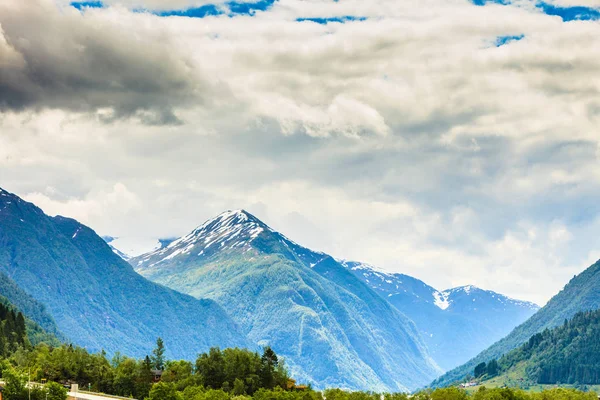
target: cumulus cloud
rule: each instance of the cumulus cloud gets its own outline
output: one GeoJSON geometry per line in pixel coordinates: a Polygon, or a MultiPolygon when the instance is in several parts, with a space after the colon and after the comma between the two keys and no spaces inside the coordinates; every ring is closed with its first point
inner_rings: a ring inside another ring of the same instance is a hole
{"type": "MultiPolygon", "coordinates": [[[[596,51],[600,46],[600,22],[570,21],[544,14],[528,1],[477,6],[466,0],[377,1],[278,0],[272,7],[253,16],[213,16],[205,18],[160,17],[135,8],[162,9],[203,5],[202,1],[105,1],[106,7],[77,10],[64,2],[11,0],[0,4],[0,185],[41,205],[46,211],[78,217],[104,235],[161,237],[180,235],[225,209],[245,208],[299,242],[340,257],[353,258],[419,277],[439,288],[470,283],[542,303],[597,256],[600,206],[600,169],[598,165],[600,114],[600,66],[596,51]],[[349,15],[361,20],[320,24],[299,18],[329,18],[333,21],[349,15]],[[498,46],[498,37],[521,37],[498,46]]],[[[574,7],[576,0],[554,0],[552,4],[574,7]]]]}
{"type": "Polygon", "coordinates": [[[196,73],[193,63],[174,45],[169,33],[162,27],[160,21],[149,22],[150,15],[136,13],[117,7],[101,10],[88,10],[83,14],[71,7],[60,8],[50,0],[26,2],[3,2],[0,6],[0,54],[6,55],[0,67],[0,109],[16,110],[54,108],[94,112],[107,121],[133,115],[143,122],[151,124],[171,124],[180,122],[173,109],[190,104],[199,106],[213,97],[214,86],[196,73]]]}

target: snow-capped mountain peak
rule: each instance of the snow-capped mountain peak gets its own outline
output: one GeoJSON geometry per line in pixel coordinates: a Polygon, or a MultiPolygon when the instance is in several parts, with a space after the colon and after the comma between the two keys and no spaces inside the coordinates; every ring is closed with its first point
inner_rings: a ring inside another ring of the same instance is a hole
{"type": "Polygon", "coordinates": [[[493,291],[482,289],[473,285],[466,285],[445,290],[440,294],[447,300],[450,305],[453,303],[460,302],[464,305],[471,303],[475,304],[484,302],[490,306],[502,308],[509,306],[513,306],[535,310],[539,309],[539,306],[531,302],[515,299],[493,291]]]}
{"type": "Polygon", "coordinates": [[[367,263],[359,262],[343,259],[335,259],[340,263],[346,267],[352,270],[358,270],[371,272],[375,272],[382,275],[391,276],[394,274],[383,269],[367,263]]]}
{"type": "Polygon", "coordinates": [[[245,210],[227,210],[213,218],[208,220],[183,237],[173,241],[165,247],[146,254],[138,262],[138,266],[151,259],[153,264],[171,259],[179,255],[195,254],[199,256],[205,256],[217,250],[221,251],[235,248],[242,249],[248,249],[249,244],[268,228],[266,225],[245,210]]]}
{"type": "Polygon", "coordinates": [[[467,303],[471,307],[481,307],[485,305],[491,307],[504,308],[508,305],[536,310],[540,307],[530,302],[514,299],[492,291],[482,289],[473,285],[465,285],[441,291],[434,288],[419,280],[403,274],[390,272],[367,263],[345,260],[337,260],[344,266],[362,278],[369,286],[378,291],[384,293],[387,298],[400,295],[406,295],[410,293],[421,301],[433,304],[443,311],[449,312],[456,307],[466,307],[467,303]]]}
{"type": "Polygon", "coordinates": [[[158,265],[163,261],[174,260],[180,261],[182,257],[197,257],[205,259],[224,252],[233,251],[243,254],[247,252],[249,257],[253,257],[254,253],[250,250],[261,252],[270,253],[277,247],[289,256],[312,268],[327,258],[326,254],[303,247],[270,227],[247,211],[241,209],[237,210],[228,210],[205,222],[186,235],[169,243],[168,245],[130,260],[134,267],[141,270],[158,265]],[[255,241],[260,237],[260,242],[255,241]]]}
{"type": "Polygon", "coordinates": [[[167,248],[175,248],[179,246],[183,243],[193,243],[203,239],[205,243],[209,243],[219,237],[225,237],[234,238],[244,233],[250,234],[250,236],[255,237],[267,227],[258,219],[244,210],[239,210],[228,210],[209,220],[204,223],[185,236],[172,242],[167,248]]]}

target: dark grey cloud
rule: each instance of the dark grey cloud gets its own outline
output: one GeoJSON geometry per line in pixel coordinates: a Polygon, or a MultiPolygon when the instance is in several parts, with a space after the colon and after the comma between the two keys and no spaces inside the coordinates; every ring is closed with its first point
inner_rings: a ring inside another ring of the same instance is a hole
{"type": "Polygon", "coordinates": [[[0,5],[0,54],[6,54],[8,62],[0,62],[0,111],[13,110],[17,111],[55,108],[83,112],[107,111],[98,115],[102,122],[110,122],[121,118],[135,116],[143,123],[154,125],[180,124],[175,109],[192,104],[201,105],[210,95],[211,85],[199,77],[193,64],[161,29],[160,25],[146,26],[147,15],[126,13],[118,24],[112,21],[110,13],[95,13],[92,9],[83,14],[71,8],[62,8],[45,1],[27,1],[0,5]]]}

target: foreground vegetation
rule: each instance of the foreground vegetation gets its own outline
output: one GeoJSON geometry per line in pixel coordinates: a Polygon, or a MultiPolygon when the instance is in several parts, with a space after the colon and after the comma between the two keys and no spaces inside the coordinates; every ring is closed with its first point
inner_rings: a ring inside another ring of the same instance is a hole
{"type": "Polygon", "coordinates": [[[528,341],[518,348],[504,355],[498,360],[478,364],[473,371],[474,378],[489,386],[519,386],[525,388],[547,385],[568,385],[585,390],[589,385],[600,385],[600,310],[578,313],[570,320],[565,320],[562,325],[551,330],[547,329],[530,337],[528,341]]]}
{"type": "Polygon", "coordinates": [[[51,381],[45,386],[34,386],[31,391],[31,400],[66,400],[66,391],[61,384],[67,382],[78,383],[80,388],[121,396],[153,400],[383,400],[416,400],[598,400],[597,394],[573,389],[556,388],[536,393],[518,389],[481,387],[473,392],[454,387],[422,391],[414,394],[354,392],[337,389],[328,389],[322,392],[314,390],[309,386],[296,386],[294,381],[290,379],[283,363],[271,349],[266,347],[261,354],[238,348],[222,350],[215,348],[198,356],[195,362],[183,361],[165,361],[164,348],[160,339],[153,354],[141,360],[134,359],[117,354],[109,362],[105,353],[91,354],[84,349],[67,345],[52,347],[42,344],[35,347],[20,347],[10,356],[0,361],[0,371],[6,384],[4,395],[5,400],[27,400],[29,395],[26,385],[29,370],[33,381],[51,381]],[[154,383],[155,370],[163,370],[160,382],[154,383]]]}
{"type": "MultiPolygon", "coordinates": [[[[33,328],[38,338],[48,334],[8,303],[0,303],[0,375],[5,384],[3,394],[4,400],[66,400],[68,384],[77,383],[80,388],[119,396],[155,400],[409,400],[598,400],[597,394],[573,389],[556,388],[535,393],[517,389],[480,387],[476,390],[465,390],[454,387],[423,391],[411,395],[404,393],[388,393],[354,392],[337,389],[328,389],[322,392],[314,390],[309,386],[298,385],[290,378],[283,362],[271,348],[265,347],[260,353],[238,348],[214,349],[199,355],[194,362],[182,360],[174,361],[166,360],[164,345],[160,337],[152,354],[142,359],[135,359],[117,354],[109,360],[105,352],[92,354],[84,349],[70,345],[55,345],[59,341],[50,335],[50,344],[42,342],[34,345],[27,331],[33,328]],[[30,380],[35,383],[28,386],[30,380]]],[[[574,343],[586,336],[581,332],[583,325],[591,325],[592,332],[600,322],[600,313],[585,313],[578,316],[555,331],[548,331],[534,338],[520,350],[546,348],[547,365],[564,365],[564,359],[548,357],[549,345],[558,341],[574,343]]],[[[478,366],[476,372],[485,376],[503,371],[509,359],[523,360],[513,354],[494,363],[478,366]]],[[[573,350],[574,355],[583,354],[573,350]]]]}
{"type": "MultiPolygon", "coordinates": [[[[64,383],[77,383],[81,388],[113,395],[143,399],[170,399],[185,394],[184,398],[224,400],[231,396],[254,395],[260,390],[291,389],[287,372],[283,364],[269,347],[264,348],[262,354],[244,349],[235,348],[222,350],[213,347],[209,352],[200,354],[194,363],[182,360],[176,361],[165,361],[163,343],[159,338],[157,346],[152,355],[139,360],[116,354],[110,361],[105,353],[91,354],[84,349],[68,345],[53,347],[43,344],[33,347],[19,347],[10,357],[0,361],[0,371],[3,377],[17,377],[21,380],[26,373],[35,382],[50,381],[64,383]],[[157,371],[161,371],[161,383],[154,384],[157,371]]],[[[38,400],[37,393],[32,396],[32,400],[38,400]]],[[[5,399],[11,400],[11,396],[5,393],[5,399]]]]}

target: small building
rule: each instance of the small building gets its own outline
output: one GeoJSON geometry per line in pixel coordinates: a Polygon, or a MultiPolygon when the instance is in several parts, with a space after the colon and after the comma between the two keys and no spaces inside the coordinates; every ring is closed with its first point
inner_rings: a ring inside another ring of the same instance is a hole
{"type": "Polygon", "coordinates": [[[296,385],[296,381],[294,379],[288,378],[287,384],[286,386],[287,390],[304,391],[308,389],[308,386],[306,385],[296,385]]]}
{"type": "Polygon", "coordinates": [[[153,380],[155,383],[160,382],[161,378],[162,378],[163,370],[154,369],[151,371],[153,376],[153,380]]]}

